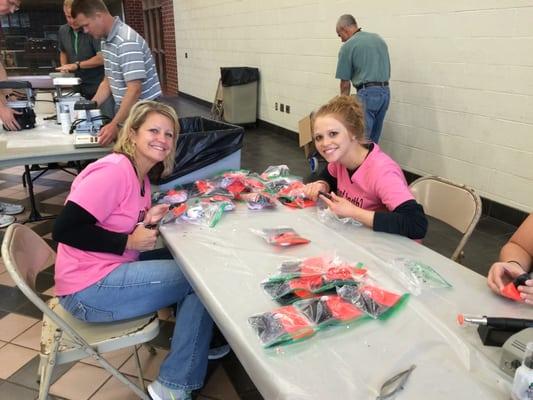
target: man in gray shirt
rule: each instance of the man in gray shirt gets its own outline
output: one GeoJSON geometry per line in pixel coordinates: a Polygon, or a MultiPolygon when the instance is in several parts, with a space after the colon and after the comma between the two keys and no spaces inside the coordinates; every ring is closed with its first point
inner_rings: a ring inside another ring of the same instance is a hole
{"type": "Polygon", "coordinates": [[[93,99],[100,105],[110,96],[112,95],[118,108],[117,112],[111,122],[101,128],[99,135],[99,143],[106,146],[117,137],[119,126],[127,118],[129,111],[138,100],[153,100],[159,98],[161,94],[161,89],[154,60],[147,44],[141,36],[117,17],[111,15],[102,0],[74,0],[71,11],[72,16],[85,33],[102,40],[101,47],[104,60],[105,78],[100,85],[93,99]]]}
{"type": "Polygon", "coordinates": [[[389,79],[390,75],[390,63],[387,45],[383,39],[375,33],[363,32],[358,26],[353,16],[346,14],[339,18],[336,28],[337,34],[343,43],[339,52],[336,74],[336,78],[340,80],[340,95],[349,95],[351,84],[356,88],[358,100],[362,103],[365,114],[365,126],[367,138],[374,143],[378,143],[387,109],[390,101],[389,79]]]}
{"type": "Polygon", "coordinates": [[[61,26],[58,33],[58,40],[60,52],[60,66],[57,71],[74,73],[77,77],[81,78],[81,84],[78,89],[82,96],[88,99],[92,99],[104,77],[103,59],[100,48],[100,40],[96,39],[85,33],[77,26],[71,15],[71,9],[73,0],[65,0],[63,6],[64,13],[67,21],[67,24],[61,26]]]}

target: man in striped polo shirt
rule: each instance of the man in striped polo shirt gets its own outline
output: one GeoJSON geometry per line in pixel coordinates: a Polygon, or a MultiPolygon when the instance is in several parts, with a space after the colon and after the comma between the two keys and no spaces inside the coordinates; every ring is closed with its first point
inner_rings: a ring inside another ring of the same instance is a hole
{"type": "Polygon", "coordinates": [[[118,18],[111,15],[102,0],[74,0],[71,10],[71,15],[84,32],[96,38],[101,40],[101,49],[104,60],[105,76],[93,99],[100,105],[110,96],[112,95],[118,108],[116,114],[110,123],[102,127],[99,133],[99,144],[106,145],[116,139],[119,130],[119,126],[128,117],[129,111],[138,100],[150,100],[157,99],[161,94],[161,89],[154,60],[146,42],[138,33],[118,18]]]}

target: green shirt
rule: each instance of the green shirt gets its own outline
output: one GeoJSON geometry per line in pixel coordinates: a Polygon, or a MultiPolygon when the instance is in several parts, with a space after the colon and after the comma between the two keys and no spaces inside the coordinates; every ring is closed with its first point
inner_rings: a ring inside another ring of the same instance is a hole
{"type": "Polygon", "coordinates": [[[342,45],[339,52],[336,74],[336,78],[342,80],[351,81],[354,87],[363,83],[370,82],[385,82],[389,80],[390,76],[390,63],[387,45],[383,39],[377,34],[362,31],[355,34],[342,45]]]}

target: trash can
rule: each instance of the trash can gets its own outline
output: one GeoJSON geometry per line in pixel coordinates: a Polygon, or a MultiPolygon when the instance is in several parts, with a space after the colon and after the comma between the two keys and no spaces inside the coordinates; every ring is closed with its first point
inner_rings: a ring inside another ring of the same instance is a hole
{"type": "Polygon", "coordinates": [[[255,123],[257,118],[257,99],[259,72],[258,68],[242,67],[230,67],[226,68],[222,67],[221,70],[222,95],[224,112],[224,120],[230,123],[238,124],[255,123]]]}
{"type": "Polygon", "coordinates": [[[173,188],[177,185],[182,185],[212,176],[225,170],[240,168],[242,142],[244,135],[244,131],[242,127],[201,117],[179,118],[180,128],[180,133],[177,144],[174,170],[170,175],[156,182],[160,190],[168,190],[173,188]]]}

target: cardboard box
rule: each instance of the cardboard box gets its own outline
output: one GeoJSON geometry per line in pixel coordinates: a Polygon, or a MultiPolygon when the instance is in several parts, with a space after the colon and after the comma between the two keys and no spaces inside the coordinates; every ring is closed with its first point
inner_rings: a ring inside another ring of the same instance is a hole
{"type": "MultiPolygon", "coordinates": [[[[299,146],[303,147],[306,158],[307,158],[316,151],[312,135],[311,124],[311,112],[309,115],[300,120],[298,124],[299,134],[299,146]]],[[[334,96],[327,102],[330,102],[338,96],[334,96]]]]}
{"type": "Polygon", "coordinates": [[[299,146],[304,148],[305,157],[309,157],[315,150],[314,144],[312,139],[311,124],[311,119],[309,115],[299,121],[298,125],[299,133],[299,146]]]}

